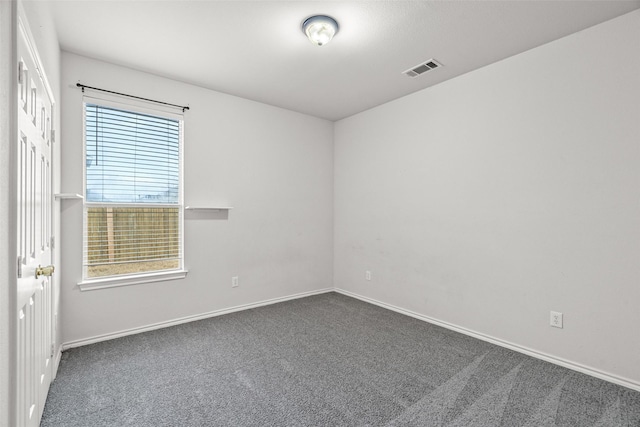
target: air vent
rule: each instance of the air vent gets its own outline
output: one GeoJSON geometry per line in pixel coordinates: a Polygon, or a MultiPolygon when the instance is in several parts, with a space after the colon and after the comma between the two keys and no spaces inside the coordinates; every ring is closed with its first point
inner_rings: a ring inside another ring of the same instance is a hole
{"type": "Polygon", "coordinates": [[[434,69],[442,67],[442,64],[433,59],[429,59],[423,63],[417,65],[408,70],[407,70],[402,73],[410,77],[416,77],[420,75],[433,70],[434,69]]]}

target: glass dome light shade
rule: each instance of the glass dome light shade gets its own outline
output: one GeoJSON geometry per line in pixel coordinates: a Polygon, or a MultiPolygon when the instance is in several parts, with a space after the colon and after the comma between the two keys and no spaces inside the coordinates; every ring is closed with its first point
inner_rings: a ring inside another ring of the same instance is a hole
{"type": "Polygon", "coordinates": [[[332,17],[321,15],[313,16],[305,20],[302,25],[302,29],[312,43],[321,46],[329,42],[338,31],[339,27],[337,22],[332,17]]]}

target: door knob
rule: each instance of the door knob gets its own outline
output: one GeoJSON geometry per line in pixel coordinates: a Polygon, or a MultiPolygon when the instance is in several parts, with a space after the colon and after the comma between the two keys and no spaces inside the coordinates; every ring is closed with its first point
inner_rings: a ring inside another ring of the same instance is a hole
{"type": "Polygon", "coordinates": [[[50,266],[43,267],[39,265],[36,269],[35,271],[35,275],[36,279],[40,277],[41,276],[51,276],[55,270],[55,267],[52,265],[48,265],[50,266]]]}

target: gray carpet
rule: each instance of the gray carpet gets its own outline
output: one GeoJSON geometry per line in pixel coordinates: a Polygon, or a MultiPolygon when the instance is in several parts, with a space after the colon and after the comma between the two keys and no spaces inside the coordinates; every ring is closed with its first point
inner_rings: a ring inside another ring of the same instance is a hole
{"type": "Polygon", "coordinates": [[[328,293],[64,351],[57,379],[52,384],[41,425],[70,427],[125,426],[477,426],[640,426],[640,393],[569,370],[335,293],[328,293]]]}

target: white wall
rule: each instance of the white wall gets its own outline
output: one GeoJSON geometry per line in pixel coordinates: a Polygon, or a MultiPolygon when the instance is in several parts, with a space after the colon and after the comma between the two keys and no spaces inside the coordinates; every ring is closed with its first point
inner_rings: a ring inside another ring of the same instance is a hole
{"type": "Polygon", "coordinates": [[[63,327],[64,341],[69,342],[264,300],[332,287],[332,198],[333,126],[330,122],[68,53],[63,53],[63,178],[62,187],[65,192],[82,192],[82,92],[75,87],[76,82],[179,104],[187,104],[192,108],[185,113],[185,204],[190,205],[211,205],[234,206],[226,219],[185,219],[185,263],[189,273],[187,279],[81,292],[75,284],[81,280],[82,206],[81,201],[66,201],[63,206],[63,327]],[[231,276],[239,276],[240,287],[231,289],[231,276]]]}
{"type": "Polygon", "coordinates": [[[640,385],[640,336],[637,331],[640,318],[640,47],[640,10],[335,123],[334,275],[336,287],[620,377],[640,385]],[[549,310],[564,312],[565,329],[549,328],[549,310]],[[365,270],[372,270],[372,281],[365,281],[365,270]]]}

